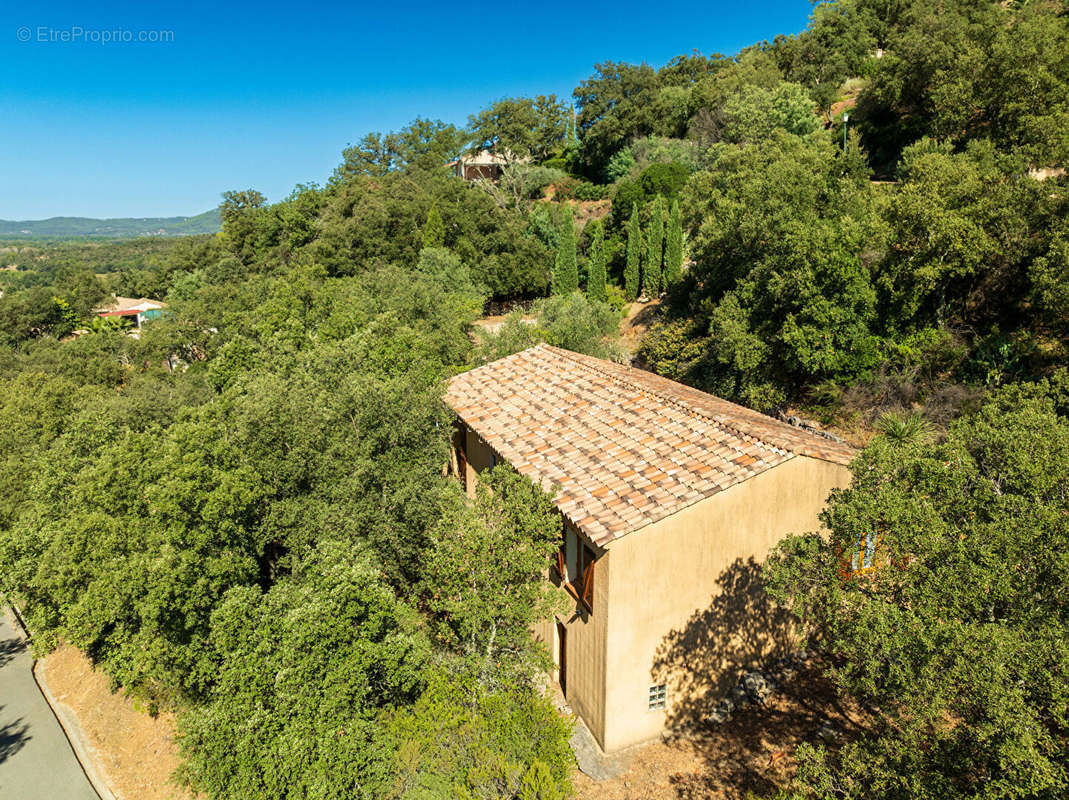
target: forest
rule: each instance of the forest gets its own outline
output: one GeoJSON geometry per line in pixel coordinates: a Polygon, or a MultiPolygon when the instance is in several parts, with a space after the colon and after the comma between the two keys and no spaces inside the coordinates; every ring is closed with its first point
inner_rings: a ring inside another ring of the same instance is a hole
{"type": "Polygon", "coordinates": [[[772,415],[800,415],[862,446],[850,488],[833,493],[823,518],[831,537],[801,531],[784,541],[765,567],[770,594],[794,614],[810,645],[830,654],[835,689],[865,705],[876,721],[865,736],[844,746],[802,745],[789,798],[1059,798],[1069,792],[1069,184],[1069,5],[1059,0],[835,0],[815,3],[808,29],[726,55],[682,54],[662,66],[602,61],[569,97],[497,98],[461,126],[420,118],[398,131],[369,133],[347,149],[326,183],[301,185],[278,203],[249,188],[223,193],[221,234],[111,241],[2,241],[0,256],[0,591],[21,609],[40,649],[69,641],[149,710],[176,711],[183,763],[176,780],[208,798],[509,798],[555,800],[572,796],[571,729],[542,691],[548,655],[528,634],[559,600],[542,576],[560,538],[551,498],[507,468],[498,466],[472,503],[445,470],[452,420],[441,399],[448,377],[540,341],[642,367],[772,415]],[[93,315],[113,295],[166,300],[168,313],[134,335],[93,315]],[[844,583],[838,564],[868,529],[902,568],[844,583]],[[467,182],[448,164],[486,148],[504,157],[499,179],[467,182]],[[617,335],[630,304],[648,301],[648,331],[630,354],[617,335]],[[514,309],[493,334],[474,323],[500,308],[514,309]]]}

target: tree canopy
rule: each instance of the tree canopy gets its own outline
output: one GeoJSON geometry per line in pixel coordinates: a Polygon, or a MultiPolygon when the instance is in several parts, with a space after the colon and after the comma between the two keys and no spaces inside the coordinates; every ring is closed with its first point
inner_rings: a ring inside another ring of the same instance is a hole
{"type": "Polygon", "coordinates": [[[823,519],[831,534],[795,536],[781,543],[766,568],[773,593],[789,605],[812,633],[812,641],[833,655],[832,677],[839,688],[864,702],[874,713],[873,729],[832,756],[824,747],[803,746],[797,794],[826,798],[1057,797],[1067,786],[1066,714],[1069,703],[1069,654],[1064,603],[1069,552],[1069,472],[1069,384],[1064,370],[1052,381],[998,391],[978,412],[953,424],[945,440],[880,438],[854,463],[851,487],[834,493],[823,519]],[[872,566],[851,574],[851,554],[860,554],[872,566]]]}

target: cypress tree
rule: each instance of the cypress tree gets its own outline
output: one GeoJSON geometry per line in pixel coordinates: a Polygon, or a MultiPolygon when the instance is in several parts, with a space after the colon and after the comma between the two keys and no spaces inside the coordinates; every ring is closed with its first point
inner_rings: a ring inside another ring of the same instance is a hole
{"type": "Polygon", "coordinates": [[[444,224],[435,202],[430,208],[423,232],[423,247],[444,247],[445,231],[444,224]]]}
{"type": "Polygon", "coordinates": [[[682,272],[683,256],[683,233],[679,203],[677,198],[672,204],[666,237],[664,282],[667,288],[680,280],[682,272]]]}
{"type": "Polygon", "coordinates": [[[589,262],[587,285],[587,295],[590,300],[603,302],[607,301],[606,282],[606,273],[604,247],[604,226],[601,220],[594,220],[589,224],[592,228],[590,241],[589,262]]]}
{"type": "Polygon", "coordinates": [[[638,297],[640,262],[642,245],[641,238],[640,220],[637,208],[637,204],[633,204],[630,219],[628,225],[628,231],[626,253],[626,261],[624,273],[624,285],[626,300],[633,301],[638,297]]]}
{"type": "Polygon", "coordinates": [[[643,291],[651,298],[657,297],[660,293],[663,283],[662,273],[664,237],[663,199],[659,194],[652,203],[647,241],[646,261],[643,279],[643,291]]]}
{"type": "Polygon", "coordinates": [[[574,223],[571,208],[567,207],[561,227],[561,233],[558,245],[552,279],[552,295],[565,295],[578,290],[578,271],[574,223]]]}

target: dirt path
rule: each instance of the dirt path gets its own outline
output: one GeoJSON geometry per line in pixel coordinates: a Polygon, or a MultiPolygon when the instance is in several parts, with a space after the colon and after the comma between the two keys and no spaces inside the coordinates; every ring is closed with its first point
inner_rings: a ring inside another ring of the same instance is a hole
{"type": "Polygon", "coordinates": [[[642,339],[654,318],[661,302],[659,298],[646,301],[647,302],[635,301],[629,305],[627,315],[621,320],[620,329],[620,343],[624,350],[632,356],[636,353],[642,339]]]}
{"type": "Polygon", "coordinates": [[[45,683],[55,700],[64,705],[79,723],[97,769],[118,800],[192,800],[192,796],[170,782],[170,777],[179,762],[174,736],[173,715],[161,714],[154,718],[136,707],[134,702],[122,693],[111,693],[108,678],[102,673],[93,670],[87,658],[76,648],[63,646],[39,661],[37,668],[38,679],[45,683]]]}

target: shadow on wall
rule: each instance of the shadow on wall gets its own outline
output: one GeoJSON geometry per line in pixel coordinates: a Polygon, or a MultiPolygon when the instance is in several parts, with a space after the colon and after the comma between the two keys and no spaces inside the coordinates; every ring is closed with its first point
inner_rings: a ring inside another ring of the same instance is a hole
{"type": "Polygon", "coordinates": [[[790,614],[767,596],[761,575],[761,565],[750,557],[747,561],[738,559],[722,572],[717,581],[719,592],[714,595],[709,606],[694,613],[683,627],[669,632],[658,649],[651,672],[654,683],[666,682],[669,688],[670,706],[667,726],[675,731],[693,730],[737,682],[742,671],[759,666],[765,660],[787,654],[797,642],[790,614]]]}

